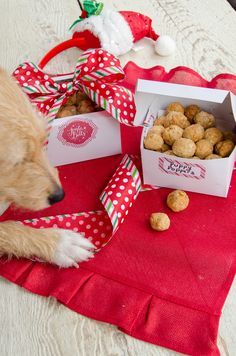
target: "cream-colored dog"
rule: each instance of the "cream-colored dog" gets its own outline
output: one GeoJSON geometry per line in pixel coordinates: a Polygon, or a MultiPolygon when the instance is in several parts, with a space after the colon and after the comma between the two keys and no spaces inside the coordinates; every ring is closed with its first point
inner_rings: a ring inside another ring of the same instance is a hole
{"type": "MultiPolygon", "coordinates": [[[[34,111],[27,97],[20,89],[14,79],[10,78],[4,71],[0,69],[0,204],[11,203],[26,209],[35,210],[43,209],[63,199],[64,193],[59,180],[57,172],[49,163],[44,153],[43,148],[46,132],[46,122],[40,117],[34,111]]],[[[36,257],[45,261],[64,267],[74,266],[78,267],[78,263],[87,260],[93,256],[94,247],[92,243],[79,234],[67,230],[50,228],[46,229],[34,229],[13,221],[0,222],[0,255],[4,255],[28,258],[36,257]]]]}

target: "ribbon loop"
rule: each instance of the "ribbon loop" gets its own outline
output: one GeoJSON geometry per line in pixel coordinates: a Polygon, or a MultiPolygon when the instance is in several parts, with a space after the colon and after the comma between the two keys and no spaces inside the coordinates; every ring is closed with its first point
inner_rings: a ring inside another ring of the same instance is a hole
{"type": "Polygon", "coordinates": [[[118,59],[103,49],[97,49],[84,52],[79,58],[76,65],[74,75],[72,81],[57,82],[54,77],[44,72],[32,62],[24,63],[17,68],[13,74],[25,92],[29,97],[32,103],[36,105],[40,111],[47,115],[50,120],[54,119],[61,106],[66,103],[68,97],[76,91],[83,91],[94,101],[105,110],[110,113],[113,118],[127,125],[133,126],[133,121],[135,114],[135,106],[133,94],[127,89],[116,83],[125,78],[125,74],[118,59]]]}
{"type": "Polygon", "coordinates": [[[37,219],[25,220],[24,224],[32,226],[36,228],[49,227],[69,228],[84,235],[87,238],[99,249],[105,246],[111,239],[127,217],[140,191],[141,185],[141,179],[139,171],[136,165],[128,155],[125,155],[101,195],[100,200],[103,205],[104,209],[99,211],[84,212],[78,213],[46,217],[37,219]]]}

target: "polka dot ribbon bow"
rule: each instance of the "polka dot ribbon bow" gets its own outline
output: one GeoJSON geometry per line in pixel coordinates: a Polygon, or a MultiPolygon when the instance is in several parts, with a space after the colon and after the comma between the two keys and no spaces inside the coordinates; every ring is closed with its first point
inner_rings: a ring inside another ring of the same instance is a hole
{"type": "Polygon", "coordinates": [[[133,93],[129,90],[115,83],[123,79],[125,75],[118,59],[103,49],[85,51],[78,60],[72,81],[59,81],[52,76],[42,71],[38,66],[31,62],[26,62],[21,65],[12,73],[22,87],[24,91],[29,97],[32,103],[36,105],[40,111],[48,117],[49,122],[54,119],[60,108],[74,92],[79,91],[85,92],[90,98],[109,113],[118,121],[127,125],[133,126],[133,120],[136,112],[133,93]]]}
{"type": "Polygon", "coordinates": [[[101,195],[100,198],[105,210],[61,215],[29,220],[24,221],[24,224],[38,228],[50,228],[48,227],[70,229],[83,235],[87,238],[99,249],[106,245],[123,222],[128,214],[141,188],[141,180],[139,172],[136,166],[128,155],[125,155],[123,159],[101,195]]]}

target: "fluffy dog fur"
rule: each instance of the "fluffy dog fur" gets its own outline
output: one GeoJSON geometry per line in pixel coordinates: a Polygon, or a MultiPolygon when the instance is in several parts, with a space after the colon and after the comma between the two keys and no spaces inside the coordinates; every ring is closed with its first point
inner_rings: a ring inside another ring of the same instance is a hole
{"type": "MultiPolygon", "coordinates": [[[[40,210],[49,206],[50,198],[60,187],[60,183],[57,172],[49,163],[44,153],[43,146],[45,140],[46,130],[46,122],[44,118],[38,116],[34,111],[27,97],[20,89],[14,80],[7,75],[4,71],[0,69],[0,204],[13,203],[17,206],[27,209],[34,210],[40,210]]],[[[87,260],[93,256],[92,250],[94,247],[89,241],[80,235],[67,230],[55,229],[41,229],[39,230],[24,226],[21,223],[10,221],[0,223],[0,255],[4,255],[29,258],[36,257],[45,261],[64,267],[74,266],[78,267],[78,263],[87,260]]]]}

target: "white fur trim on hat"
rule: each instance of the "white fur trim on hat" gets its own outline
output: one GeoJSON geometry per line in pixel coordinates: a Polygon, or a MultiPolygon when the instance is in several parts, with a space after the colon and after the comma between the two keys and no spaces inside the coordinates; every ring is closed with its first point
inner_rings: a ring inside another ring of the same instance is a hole
{"type": "Polygon", "coordinates": [[[128,24],[122,15],[118,12],[106,9],[101,12],[98,16],[94,15],[79,22],[73,27],[73,32],[80,32],[88,30],[95,36],[99,39],[102,47],[109,52],[113,53],[115,55],[121,55],[128,52],[132,48],[133,44],[133,36],[130,28],[128,24]]]}

